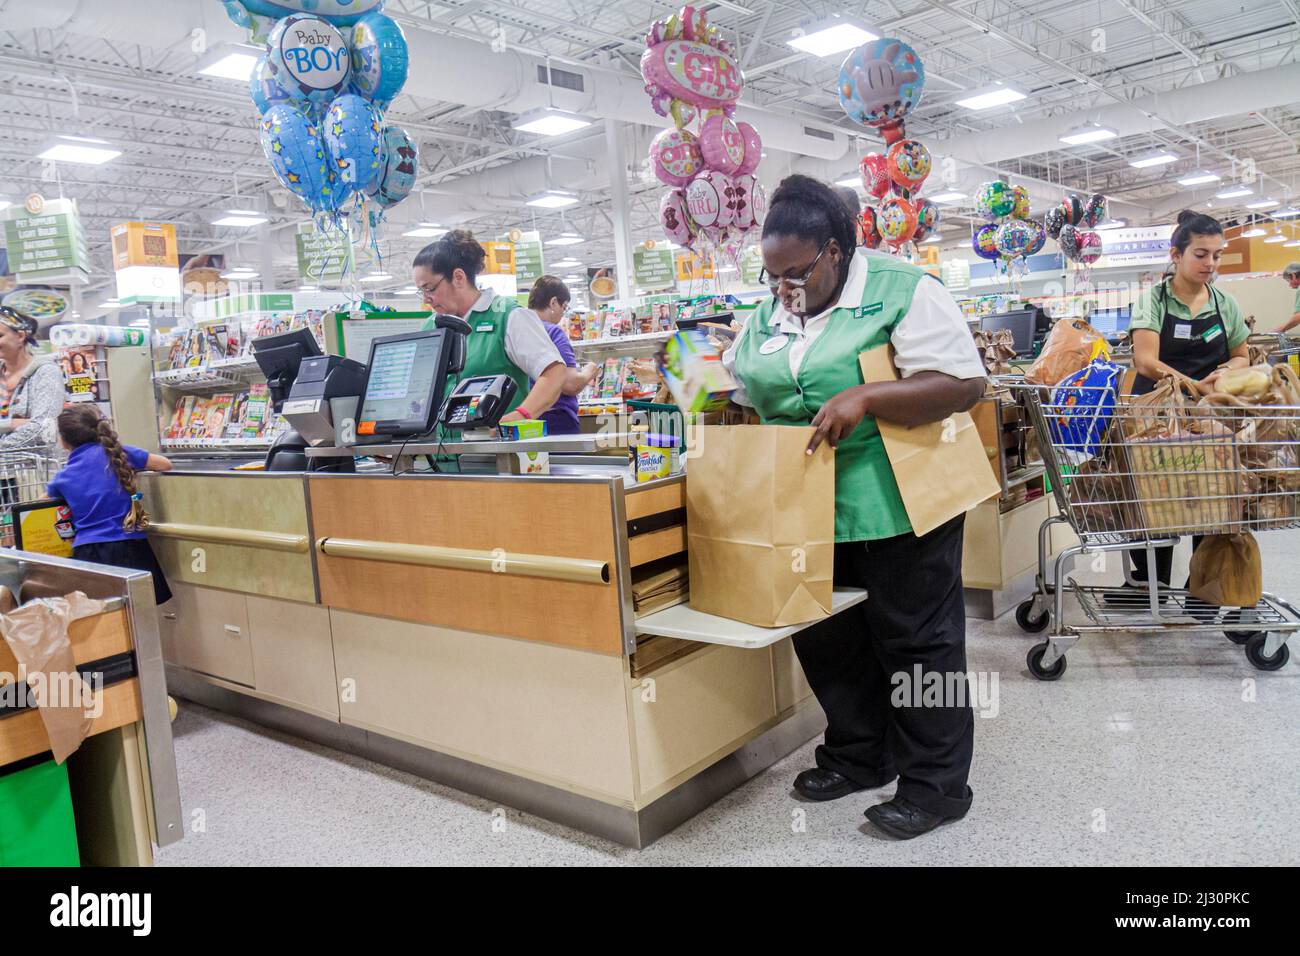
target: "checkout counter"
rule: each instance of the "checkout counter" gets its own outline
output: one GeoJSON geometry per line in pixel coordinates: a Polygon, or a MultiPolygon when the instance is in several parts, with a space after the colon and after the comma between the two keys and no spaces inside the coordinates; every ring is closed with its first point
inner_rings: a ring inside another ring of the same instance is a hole
{"type": "MultiPolygon", "coordinates": [[[[177,597],[162,616],[162,646],[172,693],[634,847],[645,846],[822,731],[825,722],[795,657],[789,636],[798,628],[761,629],[673,607],[640,614],[634,596],[644,580],[686,560],[685,477],[635,483],[623,454],[602,454],[618,437],[591,435],[504,442],[451,438],[307,447],[307,461],[394,455],[382,472],[175,472],[141,479],[152,516],[152,542],[177,597]],[[549,475],[496,473],[521,447],[550,451],[549,475]],[[486,473],[414,470],[415,464],[477,453],[486,473]]],[[[353,419],[358,440],[379,434],[396,409],[427,415],[416,394],[444,394],[408,363],[374,359],[353,419]]],[[[862,599],[861,593],[839,593],[837,609],[862,599]]],[[[460,382],[467,403],[479,394],[460,382]]],[[[460,423],[451,401],[442,414],[460,423]]]]}

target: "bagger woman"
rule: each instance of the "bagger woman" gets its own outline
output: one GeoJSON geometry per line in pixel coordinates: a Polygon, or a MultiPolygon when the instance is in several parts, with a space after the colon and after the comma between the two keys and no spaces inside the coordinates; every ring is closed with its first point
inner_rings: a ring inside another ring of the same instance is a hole
{"type": "Polygon", "coordinates": [[[909,264],[857,250],[854,223],[841,199],[827,185],[804,176],[790,176],[776,189],[762,233],[763,278],[774,296],[757,308],[724,358],[743,386],[737,400],[753,408],[764,424],[816,426],[809,453],[824,441],[836,447],[835,583],[868,590],[868,601],[803,631],[793,639],[795,650],[828,722],[824,741],[816,750],[816,767],[798,774],[793,786],[805,799],[828,800],[899,781],[894,797],[865,811],[869,821],[893,836],[909,839],[966,814],[973,796],[967,781],[973,750],[973,714],[967,700],[947,700],[935,707],[890,704],[897,682],[936,672],[948,683],[966,672],[964,609],[961,575],[963,516],[919,538],[913,533],[876,424],[877,418],[908,425],[939,421],[974,404],[984,391],[984,370],[962,316],[941,283],[909,264]],[[900,381],[863,385],[858,355],[892,342],[900,381]]]}

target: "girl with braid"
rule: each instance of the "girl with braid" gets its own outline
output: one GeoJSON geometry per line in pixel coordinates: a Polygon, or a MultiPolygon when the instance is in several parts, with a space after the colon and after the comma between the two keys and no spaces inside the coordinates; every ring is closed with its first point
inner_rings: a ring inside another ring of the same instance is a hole
{"type": "Polygon", "coordinates": [[[143,470],[170,472],[172,465],[168,458],[121,443],[110,422],[101,418],[95,406],[81,403],[64,409],[56,419],[61,444],[70,452],[67,464],[48,485],[49,495],[64,499],[72,513],[75,532],[73,557],[79,560],[151,572],[157,605],[169,600],[172,595],[145,533],[148,522],[137,487],[136,472],[143,470]]]}

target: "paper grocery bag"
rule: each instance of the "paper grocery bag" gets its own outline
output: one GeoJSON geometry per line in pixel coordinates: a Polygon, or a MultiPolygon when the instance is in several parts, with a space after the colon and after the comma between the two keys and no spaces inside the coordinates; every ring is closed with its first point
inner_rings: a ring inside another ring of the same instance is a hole
{"type": "Polygon", "coordinates": [[[812,457],[804,452],[815,430],[810,427],[746,425],[738,426],[704,426],[698,429],[698,456],[689,459],[686,482],[689,591],[691,608],[763,627],[775,627],[816,621],[829,615],[832,602],[835,506],[834,452],[824,443],[812,457]]]}
{"type": "MultiPolygon", "coordinates": [[[[1000,483],[993,474],[975,423],[968,412],[956,412],[946,422],[937,422],[910,428],[881,420],[877,422],[914,534],[922,536],[1001,492],[1000,483]]],[[[890,346],[884,345],[861,354],[860,365],[865,383],[893,381],[899,378],[890,346]]]]}
{"type": "Polygon", "coordinates": [[[1189,593],[1207,603],[1218,606],[1254,607],[1262,597],[1262,565],[1260,552],[1256,539],[1248,531],[1237,534],[1207,536],[1193,552],[1190,567],[1189,593]]]}

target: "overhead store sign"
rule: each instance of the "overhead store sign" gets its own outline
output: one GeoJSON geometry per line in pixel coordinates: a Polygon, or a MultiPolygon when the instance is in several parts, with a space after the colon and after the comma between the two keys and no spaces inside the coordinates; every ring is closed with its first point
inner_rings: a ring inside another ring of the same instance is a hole
{"type": "Polygon", "coordinates": [[[134,266],[162,267],[179,268],[178,253],[175,226],[169,223],[125,222],[112,227],[111,236],[114,270],[120,270],[134,266]]]}
{"type": "Polygon", "coordinates": [[[740,260],[740,269],[743,284],[750,286],[758,285],[763,265],[761,253],[757,247],[751,246],[746,249],[740,260]]]}
{"type": "Polygon", "coordinates": [[[84,283],[88,280],[89,256],[75,201],[70,199],[57,199],[46,202],[40,214],[35,216],[19,205],[4,210],[4,232],[10,269],[19,283],[48,282],[84,283]]]}
{"type": "Polygon", "coordinates": [[[489,241],[481,244],[486,254],[486,261],[483,274],[494,275],[515,275],[514,245],[507,241],[489,241]]]}
{"type": "Polygon", "coordinates": [[[314,223],[307,222],[301,225],[295,237],[298,273],[300,279],[310,282],[327,282],[340,280],[354,268],[353,248],[346,231],[337,229],[324,233],[317,231],[314,223]]]}
{"type": "Polygon", "coordinates": [[[522,238],[513,242],[514,270],[518,286],[521,290],[529,289],[544,272],[543,246],[539,232],[522,232],[522,238]]]}
{"type": "Polygon", "coordinates": [[[1094,264],[1094,268],[1103,268],[1115,266],[1160,264],[1169,260],[1170,239],[1173,229],[1172,224],[1107,230],[1100,232],[1102,240],[1102,257],[1094,264]]]}
{"type": "Polygon", "coordinates": [[[672,287],[675,283],[674,265],[671,250],[666,248],[647,249],[643,246],[638,246],[633,249],[633,266],[635,287],[649,291],[672,287]]]}

